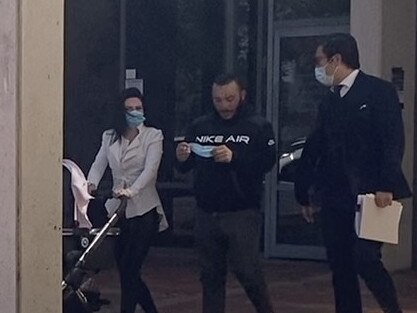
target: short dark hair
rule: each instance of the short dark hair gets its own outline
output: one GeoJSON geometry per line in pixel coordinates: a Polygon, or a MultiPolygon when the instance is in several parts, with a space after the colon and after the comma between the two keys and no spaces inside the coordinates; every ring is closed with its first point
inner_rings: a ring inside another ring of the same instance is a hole
{"type": "Polygon", "coordinates": [[[222,86],[226,85],[232,82],[235,82],[241,90],[245,90],[246,88],[246,83],[239,75],[232,73],[222,73],[218,75],[215,78],[213,83],[217,85],[222,86]]]}
{"type": "Polygon", "coordinates": [[[359,55],[357,43],[354,37],[347,33],[334,33],[321,45],[324,53],[329,60],[332,57],[336,54],[341,54],[342,62],[350,68],[355,69],[360,68],[359,55]]]}

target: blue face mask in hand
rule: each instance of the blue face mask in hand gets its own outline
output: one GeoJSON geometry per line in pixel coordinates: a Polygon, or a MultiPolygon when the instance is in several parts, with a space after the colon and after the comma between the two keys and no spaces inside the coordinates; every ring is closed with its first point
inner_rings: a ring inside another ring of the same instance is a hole
{"type": "Polygon", "coordinates": [[[190,143],[190,147],[192,152],[201,157],[205,158],[209,158],[213,157],[212,151],[214,147],[215,146],[210,145],[206,145],[204,146],[197,143],[190,143]]]}
{"type": "Polygon", "coordinates": [[[143,113],[143,112],[136,110],[132,110],[134,111],[126,112],[126,115],[125,113],[126,120],[128,127],[133,128],[137,127],[143,123],[146,119],[143,113]]]}

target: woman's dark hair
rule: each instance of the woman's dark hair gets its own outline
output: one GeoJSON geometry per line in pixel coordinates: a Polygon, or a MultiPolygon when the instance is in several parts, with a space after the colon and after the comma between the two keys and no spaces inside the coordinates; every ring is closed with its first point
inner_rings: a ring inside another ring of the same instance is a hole
{"type": "Polygon", "coordinates": [[[335,33],[330,36],[322,45],[323,52],[326,56],[329,59],[336,54],[341,54],[342,62],[350,68],[352,69],[356,69],[360,68],[359,55],[356,39],[351,35],[347,33],[335,33]]]}
{"type": "Polygon", "coordinates": [[[141,100],[142,104],[144,104],[144,98],[142,93],[136,88],[128,88],[123,90],[119,100],[115,107],[112,126],[115,132],[115,136],[114,141],[120,140],[121,137],[127,128],[127,124],[125,114],[125,107],[124,105],[126,100],[130,98],[137,98],[141,100]]]}

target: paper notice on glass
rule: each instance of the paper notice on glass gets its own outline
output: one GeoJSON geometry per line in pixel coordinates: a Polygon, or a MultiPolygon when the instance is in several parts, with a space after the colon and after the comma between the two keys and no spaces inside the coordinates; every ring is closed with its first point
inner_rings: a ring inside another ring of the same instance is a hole
{"type": "Polygon", "coordinates": [[[143,79],[126,79],[125,82],[125,88],[137,88],[143,95],[144,93],[144,84],[143,79]]]}
{"type": "Polygon", "coordinates": [[[403,207],[401,203],[393,201],[391,205],[383,208],[377,207],[375,203],[375,196],[372,194],[367,194],[358,196],[358,206],[359,210],[356,214],[355,223],[356,232],[359,238],[383,242],[394,244],[398,244],[399,236],[399,226],[403,207]]]}

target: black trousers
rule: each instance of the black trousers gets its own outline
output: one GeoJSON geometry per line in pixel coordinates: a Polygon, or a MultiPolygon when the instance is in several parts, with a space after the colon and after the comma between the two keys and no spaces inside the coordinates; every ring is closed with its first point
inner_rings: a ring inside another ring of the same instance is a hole
{"type": "Polygon", "coordinates": [[[246,210],[237,212],[221,213],[207,213],[198,209],[196,217],[195,233],[196,237],[196,246],[201,267],[201,281],[203,289],[203,313],[225,313],[225,288],[227,273],[229,265],[246,292],[258,313],[272,313],[273,311],[259,260],[259,246],[261,223],[261,214],[255,210],[246,210]]]}
{"type": "Polygon", "coordinates": [[[323,235],[327,251],[328,259],[333,275],[333,283],[336,309],[336,313],[362,313],[362,307],[358,275],[362,278],[376,299],[384,313],[400,313],[401,310],[399,306],[395,288],[392,279],[381,261],[381,251],[382,243],[358,238],[354,229],[355,207],[354,199],[349,199],[350,204],[345,207],[337,207],[334,205],[323,205],[321,214],[322,220],[323,235]]]}
{"type": "Polygon", "coordinates": [[[115,255],[120,277],[121,291],[121,313],[134,313],[138,302],[146,313],[157,313],[157,310],[149,290],[145,283],[141,278],[141,268],[153,240],[158,231],[159,216],[155,208],[144,215],[120,220],[120,224],[121,232],[116,245],[115,255]]]}

